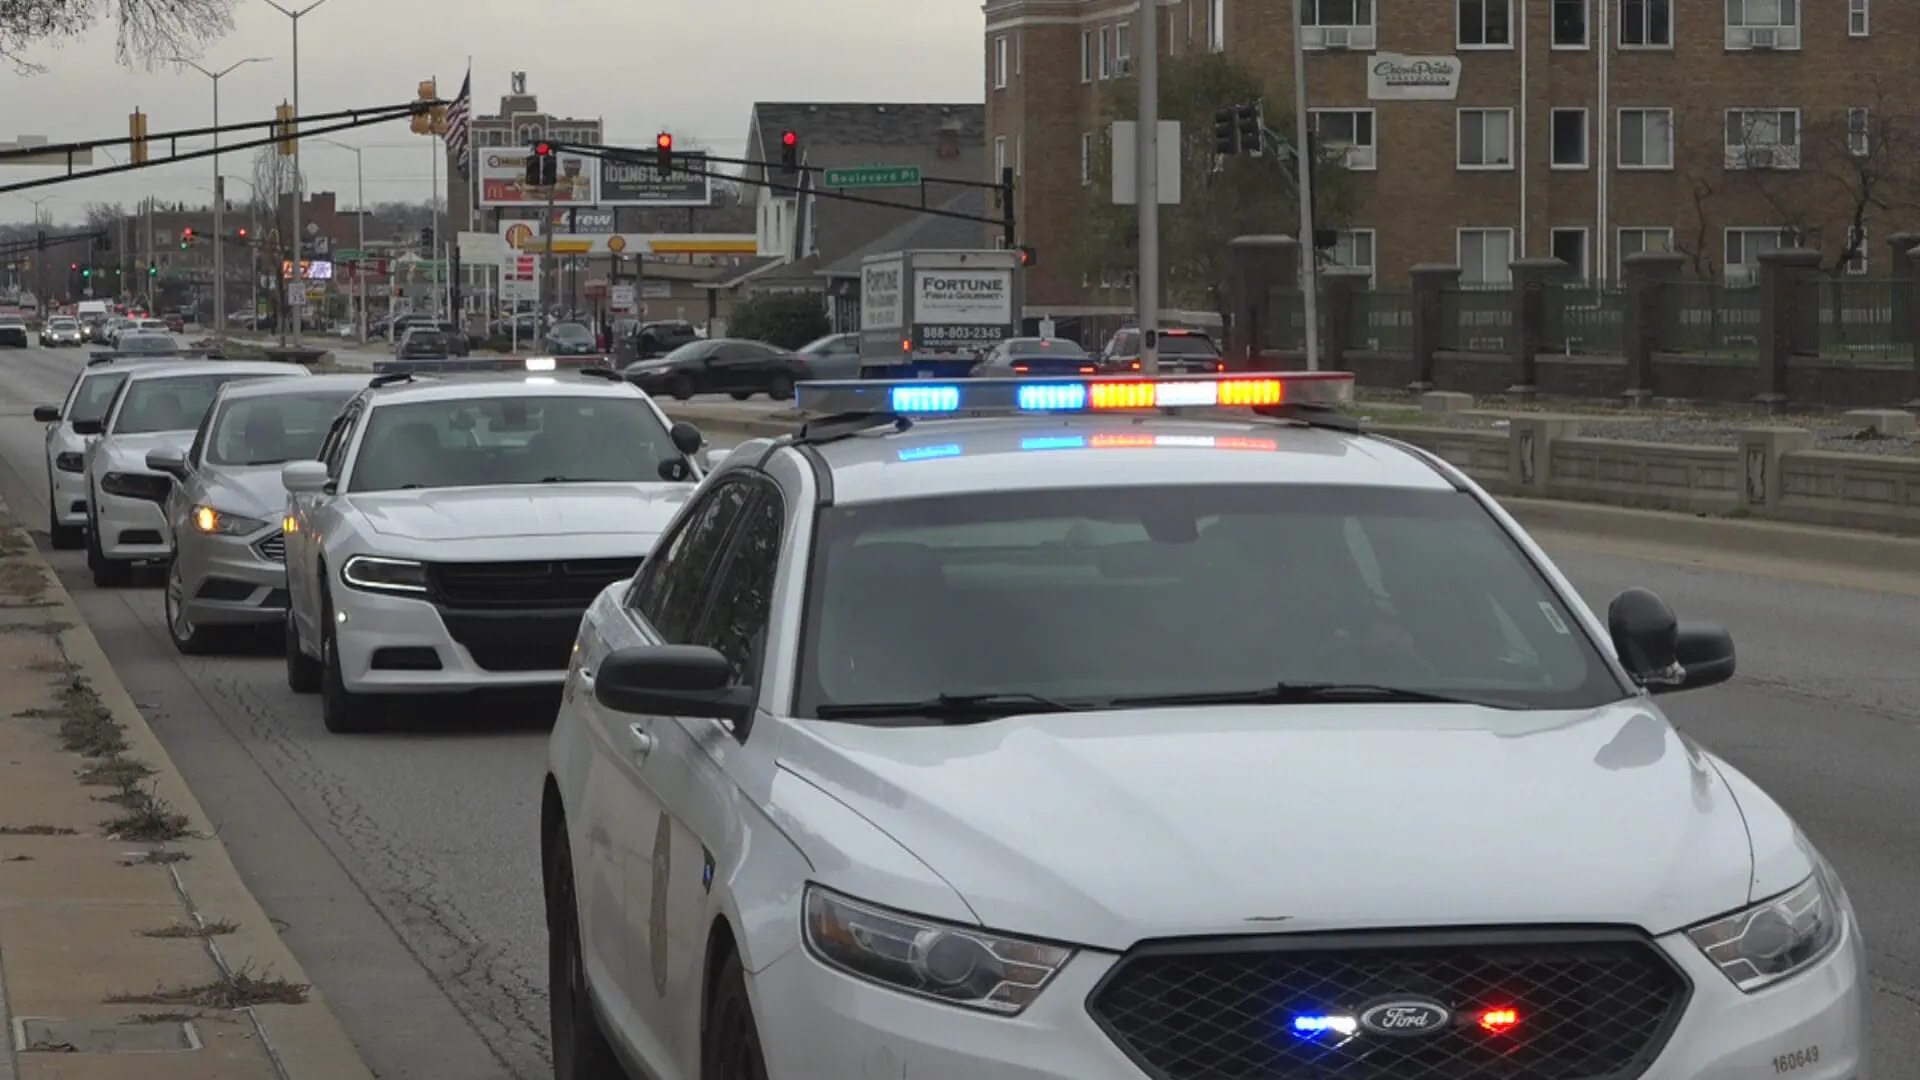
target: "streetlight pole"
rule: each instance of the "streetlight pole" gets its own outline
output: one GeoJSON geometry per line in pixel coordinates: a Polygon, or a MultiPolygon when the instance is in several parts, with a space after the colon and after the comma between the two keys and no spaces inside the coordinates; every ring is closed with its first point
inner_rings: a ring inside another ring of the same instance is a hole
{"type": "MultiPolygon", "coordinates": [[[[292,245],[292,264],[294,275],[302,292],[300,308],[304,309],[307,268],[303,261],[302,208],[302,180],[300,158],[300,144],[296,132],[293,157],[293,193],[291,217],[292,245]]],[[[299,20],[328,1],[314,0],[304,8],[292,9],[282,6],[274,0],[263,1],[290,19],[292,26],[292,105],[295,118],[300,115],[299,82],[299,20]]],[[[301,311],[295,311],[291,326],[292,342],[296,349],[300,344],[302,326],[301,311]]]]}
{"type": "Polygon", "coordinates": [[[1158,372],[1160,253],[1159,200],[1158,183],[1159,155],[1158,137],[1159,123],[1159,21],[1162,0],[1144,0],[1139,7],[1141,22],[1137,35],[1141,55],[1136,62],[1139,96],[1136,130],[1137,174],[1136,186],[1138,247],[1137,298],[1141,342],[1140,367],[1142,375],[1150,377],[1158,372]]]}
{"type": "Polygon", "coordinates": [[[1310,114],[1308,103],[1307,55],[1303,39],[1304,14],[1302,0],[1293,0],[1293,27],[1292,31],[1295,121],[1295,157],[1298,191],[1300,278],[1303,300],[1304,336],[1307,370],[1318,371],[1320,367],[1317,262],[1315,239],[1315,195],[1312,181],[1315,163],[1311,160],[1315,146],[1309,132],[1310,114]]]}
{"type": "Polygon", "coordinates": [[[356,202],[357,248],[359,256],[354,265],[358,336],[361,345],[367,344],[367,321],[364,277],[365,273],[366,249],[365,232],[366,208],[364,193],[363,148],[351,146],[331,139],[320,138],[316,140],[354,153],[356,158],[356,202]]]}
{"type": "Polygon", "coordinates": [[[212,83],[212,106],[214,153],[213,157],[214,179],[214,336],[217,342],[222,337],[226,323],[226,281],[224,271],[224,251],[226,240],[224,228],[224,184],[220,168],[219,141],[219,97],[220,79],[247,64],[270,62],[270,57],[246,57],[216,72],[188,58],[173,57],[174,64],[188,66],[209,77],[212,83]]]}

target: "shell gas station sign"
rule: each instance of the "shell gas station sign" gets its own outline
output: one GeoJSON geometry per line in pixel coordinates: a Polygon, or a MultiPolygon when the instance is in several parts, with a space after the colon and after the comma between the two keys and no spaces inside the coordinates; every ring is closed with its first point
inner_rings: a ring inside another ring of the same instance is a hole
{"type": "MultiPolygon", "coordinates": [[[[735,255],[754,256],[759,248],[755,234],[637,234],[615,233],[593,234],[556,232],[551,238],[551,253],[570,255],[735,255]]],[[[541,231],[539,222],[518,221],[502,223],[500,235],[506,249],[518,253],[547,253],[549,240],[541,231]]]]}

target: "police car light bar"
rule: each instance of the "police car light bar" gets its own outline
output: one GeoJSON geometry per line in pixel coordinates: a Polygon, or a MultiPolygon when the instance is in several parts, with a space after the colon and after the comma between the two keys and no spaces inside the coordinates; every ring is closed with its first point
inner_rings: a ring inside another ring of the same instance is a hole
{"type": "Polygon", "coordinates": [[[1149,378],[1108,377],[871,381],[807,381],[796,386],[796,405],[802,411],[819,414],[888,412],[908,416],[1026,414],[1152,411],[1179,408],[1224,408],[1255,409],[1288,406],[1335,407],[1352,402],[1355,377],[1351,372],[1281,372],[1252,375],[1229,374],[1149,378]]]}
{"type": "Polygon", "coordinates": [[[556,362],[554,357],[548,356],[546,357],[528,357],[525,361],[525,370],[532,372],[553,372],[556,368],[556,362]]]}

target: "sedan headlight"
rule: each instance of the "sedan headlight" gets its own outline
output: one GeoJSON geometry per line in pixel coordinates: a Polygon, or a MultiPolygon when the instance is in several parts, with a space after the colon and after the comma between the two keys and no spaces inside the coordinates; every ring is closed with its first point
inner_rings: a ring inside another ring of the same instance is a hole
{"type": "Polygon", "coordinates": [[[804,939],[810,951],[824,963],[849,974],[903,992],[1007,1016],[1022,1012],[1074,954],[1070,949],[904,914],[862,903],[810,884],[804,897],[804,939]]]}
{"type": "Polygon", "coordinates": [[[1824,957],[1840,941],[1843,917],[1838,901],[1839,891],[1823,863],[1808,879],[1792,889],[1744,909],[1688,930],[1688,936],[1742,992],[1752,992],[1794,975],[1824,957]]]}
{"type": "Polygon", "coordinates": [[[205,534],[236,536],[245,536],[265,529],[269,523],[263,520],[225,512],[205,505],[197,505],[192,508],[191,521],[196,531],[205,534]]]}
{"type": "Polygon", "coordinates": [[[57,470],[70,473],[80,473],[85,471],[83,454],[78,452],[61,452],[55,455],[54,463],[57,470]]]}
{"type": "Polygon", "coordinates": [[[108,472],[101,480],[101,489],[106,493],[125,498],[164,502],[171,490],[171,480],[166,476],[144,473],[108,472]]]}
{"type": "Polygon", "coordinates": [[[379,592],[419,594],[427,591],[425,565],[416,561],[373,556],[357,555],[348,559],[340,571],[345,584],[361,589],[379,592]]]}

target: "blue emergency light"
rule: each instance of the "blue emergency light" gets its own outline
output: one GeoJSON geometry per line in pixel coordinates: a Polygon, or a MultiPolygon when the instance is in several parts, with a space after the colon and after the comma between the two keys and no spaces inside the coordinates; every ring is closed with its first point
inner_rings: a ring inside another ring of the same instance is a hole
{"type": "Polygon", "coordinates": [[[1128,377],[1047,377],[995,379],[872,381],[809,381],[796,386],[796,406],[802,411],[820,415],[885,412],[906,416],[967,416],[1144,411],[1190,408],[1262,409],[1285,406],[1334,407],[1352,403],[1355,377],[1351,372],[1271,372],[1256,374],[1185,375],[1154,378],[1128,377]]]}

